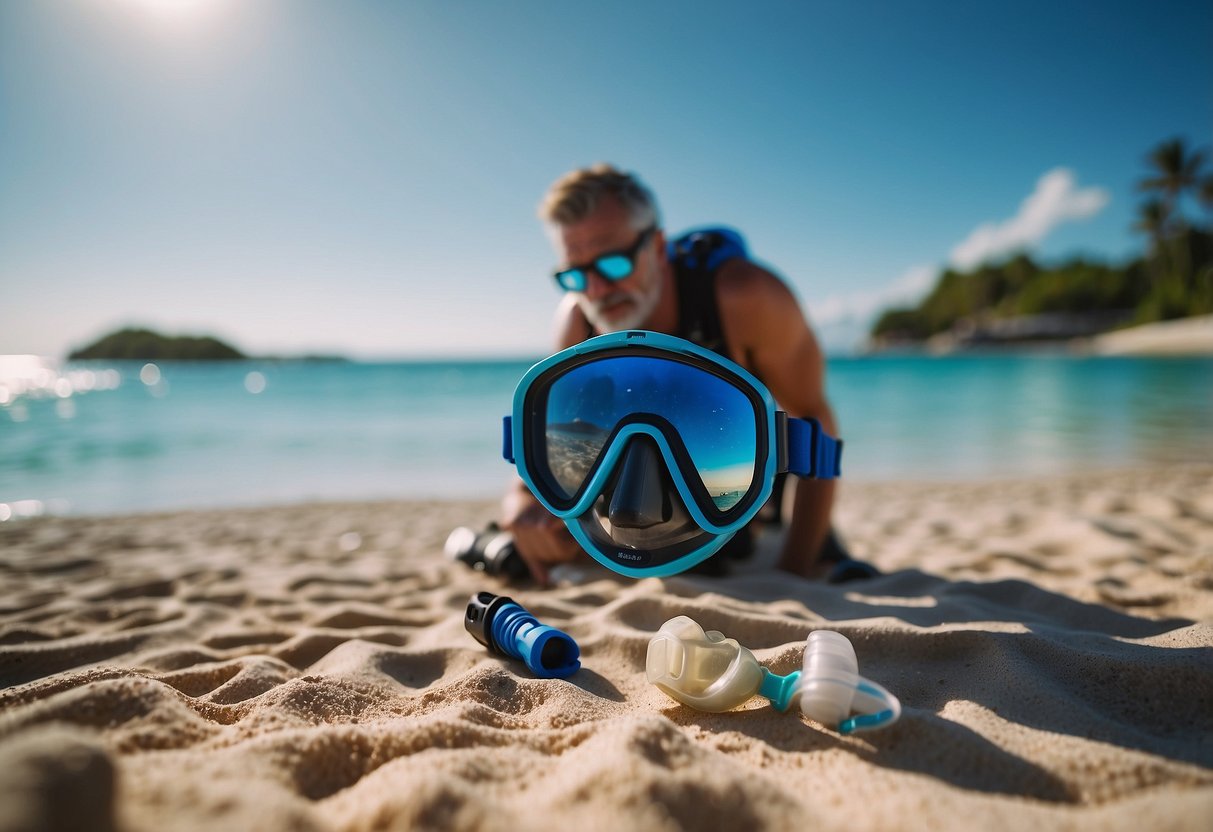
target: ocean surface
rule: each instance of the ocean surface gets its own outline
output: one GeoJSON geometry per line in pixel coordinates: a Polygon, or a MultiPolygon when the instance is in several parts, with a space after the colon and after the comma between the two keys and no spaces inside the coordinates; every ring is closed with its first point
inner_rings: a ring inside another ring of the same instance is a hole
{"type": "MultiPolygon", "coordinates": [[[[474,498],[497,496],[510,480],[513,468],[501,459],[501,417],[510,409],[514,387],[531,362],[340,363],[94,364],[64,365],[0,356],[0,520],[40,513],[90,514],[334,500],[431,497],[474,498]]],[[[1213,359],[1131,359],[1019,354],[951,357],[887,356],[830,359],[826,384],[846,442],[843,476],[856,480],[962,480],[1045,475],[1191,460],[1213,461],[1213,359]]]]}

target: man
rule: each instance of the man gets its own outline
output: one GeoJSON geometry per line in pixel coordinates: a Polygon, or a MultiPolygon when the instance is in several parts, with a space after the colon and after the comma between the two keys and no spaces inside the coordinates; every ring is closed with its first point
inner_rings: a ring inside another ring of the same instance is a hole
{"type": "MultiPolygon", "coordinates": [[[[584,291],[568,292],[556,312],[556,350],[562,350],[600,333],[640,328],[700,341],[689,319],[700,312],[686,302],[693,287],[682,284],[669,258],[655,200],[649,190],[634,176],[602,164],[570,173],[553,184],[540,207],[540,216],[549,227],[558,258],[564,266],[591,264],[606,253],[619,253],[631,259],[631,273],[619,280],[609,280],[589,265],[584,291]]],[[[719,319],[720,351],[761,379],[789,416],[817,418],[830,435],[838,436],[834,418],[824,393],[824,361],[815,337],[789,288],[771,272],[742,257],[726,260],[715,272],[714,288],[698,306],[708,306],[709,320],[719,319]]],[[[573,560],[581,551],[562,521],[545,511],[519,479],[504,498],[502,526],[513,533],[517,549],[536,581],[548,584],[550,567],[573,560]]],[[[778,566],[805,577],[819,573],[818,557],[829,533],[834,490],[833,480],[805,480],[797,483],[792,515],[778,566]]]]}

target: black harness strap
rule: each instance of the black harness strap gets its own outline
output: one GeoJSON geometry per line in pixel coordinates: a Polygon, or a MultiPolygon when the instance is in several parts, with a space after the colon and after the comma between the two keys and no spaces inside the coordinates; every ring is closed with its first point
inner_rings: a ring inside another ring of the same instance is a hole
{"type": "Polygon", "coordinates": [[[683,264],[675,263],[675,271],[679,309],[679,328],[678,335],[706,349],[711,350],[729,359],[719,312],[715,289],[716,281],[716,271],[688,268],[683,264]]]}

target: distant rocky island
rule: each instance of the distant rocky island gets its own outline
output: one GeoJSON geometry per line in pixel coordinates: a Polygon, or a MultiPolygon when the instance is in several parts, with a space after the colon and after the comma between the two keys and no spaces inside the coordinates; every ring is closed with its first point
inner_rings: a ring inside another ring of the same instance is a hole
{"type": "Polygon", "coordinates": [[[95,360],[130,361],[240,361],[244,360],[279,361],[299,360],[304,361],[345,361],[343,357],[312,355],[289,358],[274,356],[249,356],[233,346],[212,336],[172,336],[141,328],[125,328],[104,336],[88,346],[72,351],[67,358],[71,361],[95,360]]]}
{"type": "Polygon", "coordinates": [[[229,344],[210,336],[170,336],[140,328],[126,328],[104,336],[92,344],[72,352],[68,356],[69,360],[134,360],[149,361],[162,360],[217,361],[245,360],[249,357],[229,344]]]}

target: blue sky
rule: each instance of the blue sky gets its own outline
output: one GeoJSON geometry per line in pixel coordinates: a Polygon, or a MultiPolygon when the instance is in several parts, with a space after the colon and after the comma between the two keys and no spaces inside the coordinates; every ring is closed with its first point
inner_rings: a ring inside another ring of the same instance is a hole
{"type": "Polygon", "coordinates": [[[719,221],[742,229],[756,254],[788,279],[830,345],[845,345],[880,305],[921,291],[940,266],[1023,247],[1049,260],[1081,253],[1117,261],[1141,248],[1132,225],[1145,153],[1173,135],[1205,147],[1213,136],[1213,4],[1196,2],[959,4],[953,3],[686,3],[294,2],[271,0],[15,0],[0,4],[0,353],[63,354],[120,325],[143,324],[171,332],[216,333],[251,353],[329,351],[370,358],[428,355],[536,355],[546,351],[557,293],[548,275],[554,257],[533,212],[547,184],[572,167],[604,159],[638,172],[657,192],[669,229],[719,221]]]}

